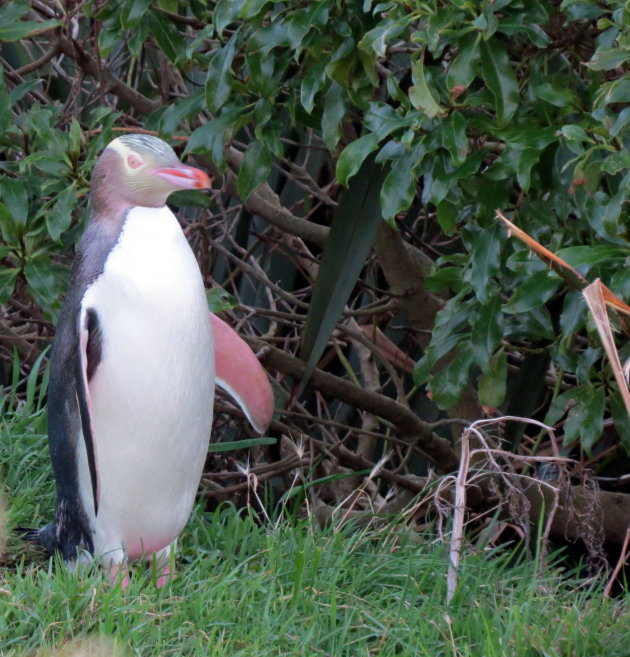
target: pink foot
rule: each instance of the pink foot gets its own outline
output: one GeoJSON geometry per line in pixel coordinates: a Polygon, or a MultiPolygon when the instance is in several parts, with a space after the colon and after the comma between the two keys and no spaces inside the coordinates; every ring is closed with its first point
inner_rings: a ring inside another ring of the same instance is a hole
{"type": "Polygon", "coordinates": [[[109,570],[109,580],[112,585],[116,585],[119,581],[122,590],[126,590],[129,585],[129,579],[127,567],[125,562],[117,564],[112,564],[109,570]]]}
{"type": "Polygon", "coordinates": [[[161,588],[172,578],[174,578],[176,571],[175,565],[173,563],[173,568],[171,572],[171,567],[170,563],[167,563],[162,570],[160,575],[157,580],[156,584],[157,588],[161,588]]]}

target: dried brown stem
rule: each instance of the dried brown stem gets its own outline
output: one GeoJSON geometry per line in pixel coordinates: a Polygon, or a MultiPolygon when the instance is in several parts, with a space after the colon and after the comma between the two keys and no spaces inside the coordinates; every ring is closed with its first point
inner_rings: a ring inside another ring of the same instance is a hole
{"type": "MultiPolygon", "coordinates": [[[[458,458],[447,440],[433,433],[429,426],[403,405],[383,395],[362,389],[336,376],[316,369],[309,386],[351,405],[379,416],[393,424],[410,444],[415,444],[432,462],[439,471],[449,472],[457,468],[458,458]]],[[[245,337],[246,340],[254,350],[261,353],[261,360],[267,367],[277,370],[298,380],[304,375],[305,363],[301,360],[265,343],[265,342],[256,338],[245,337]]]]}

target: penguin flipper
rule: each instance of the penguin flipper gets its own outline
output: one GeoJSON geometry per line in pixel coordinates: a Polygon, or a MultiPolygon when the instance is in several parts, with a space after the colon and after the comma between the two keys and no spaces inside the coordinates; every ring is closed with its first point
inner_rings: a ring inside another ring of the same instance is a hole
{"type": "Polygon", "coordinates": [[[274,401],[273,392],[265,371],[249,346],[230,326],[210,312],[213,331],[216,370],[215,377],[216,385],[229,394],[240,407],[255,430],[262,434],[267,430],[274,412],[274,401]]]}
{"type": "Polygon", "coordinates": [[[82,305],[79,317],[78,333],[79,337],[76,379],[77,383],[77,397],[80,411],[82,430],[86,451],[92,489],[95,515],[98,515],[99,494],[97,460],[92,417],[92,406],[89,388],[89,383],[101,359],[101,347],[102,337],[97,312],[92,308],[86,308],[82,305]]]}

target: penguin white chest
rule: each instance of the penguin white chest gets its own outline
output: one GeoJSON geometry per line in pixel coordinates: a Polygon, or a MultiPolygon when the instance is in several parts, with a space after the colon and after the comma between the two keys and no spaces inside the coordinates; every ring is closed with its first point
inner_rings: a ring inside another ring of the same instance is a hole
{"type": "MultiPolygon", "coordinates": [[[[204,464],[211,429],[214,388],[214,354],[210,319],[203,282],[196,260],[176,220],[168,208],[139,208],[130,209],[118,242],[107,259],[103,272],[88,289],[82,301],[82,312],[92,309],[97,316],[100,359],[89,385],[89,389],[99,488],[99,511],[90,519],[94,528],[95,553],[100,556],[124,547],[128,557],[135,558],[163,549],[177,537],[188,519],[204,464]]],[[[81,488],[86,508],[93,508],[89,478],[81,476],[81,488]]]]}

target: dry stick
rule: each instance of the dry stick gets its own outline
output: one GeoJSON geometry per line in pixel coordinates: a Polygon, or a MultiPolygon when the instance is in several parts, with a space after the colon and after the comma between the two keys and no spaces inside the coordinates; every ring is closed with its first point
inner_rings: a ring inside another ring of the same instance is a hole
{"type": "Polygon", "coordinates": [[[62,30],[59,35],[59,47],[60,51],[74,59],[83,72],[96,79],[105,91],[110,91],[142,115],[150,114],[161,106],[160,102],[148,98],[123,82],[107,69],[102,67],[98,60],[77,41],[67,37],[62,30]]]}
{"type": "Polygon", "coordinates": [[[470,462],[469,438],[470,432],[470,428],[463,432],[461,444],[461,453],[459,469],[456,480],[455,504],[453,518],[453,525],[451,541],[449,553],[449,561],[447,577],[447,588],[446,605],[450,603],[456,591],[458,578],[458,569],[461,551],[464,519],[466,504],[466,483],[470,462]]]}
{"type": "Polygon", "coordinates": [[[349,507],[345,510],[344,514],[340,520],[340,526],[344,524],[353,510],[359,499],[359,493],[363,493],[370,482],[379,475],[387,461],[391,459],[391,452],[389,453],[385,453],[373,467],[368,475],[359,487],[353,491],[344,499],[337,504],[337,509],[341,509],[343,504],[350,500],[351,496],[353,498],[349,507]]]}
{"type": "MultiPolygon", "coordinates": [[[[475,455],[483,455],[491,459],[491,466],[497,474],[506,479],[507,475],[503,472],[501,467],[493,456],[502,455],[509,459],[522,459],[512,453],[490,447],[478,427],[506,420],[527,421],[527,419],[515,416],[504,416],[506,417],[479,420],[471,424],[462,434],[460,464],[456,480],[455,499],[452,534],[449,553],[449,563],[447,577],[447,589],[446,604],[450,603],[457,589],[458,569],[460,560],[467,492],[466,488],[471,460],[475,455]],[[482,449],[470,450],[470,436],[473,432],[482,444],[482,449]]],[[[558,457],[523,457],[529,461],[571,461],[558,457]]],[[[544,539],[547,538],[557,506],[557,499],[546,525],[544,539]]],[[[553,429],[535,420],[529,421],[547,430],[553,435],[553,429]]],[[[482,480],[487,477],[487,473],[481,473],[471,479],[469,484],[476,479],[482,480]]],[[[557,494],[557,490],[546,482],[538,482],[548,486],[557,494]]]]}
{"type": "Polygon", "coordinates": [[[630,391],[626,380],[624,376],[619,356],[615,344],[608,316],[603,294],[603,287],[599,278],[582,291],[584,297],[595,322],[602,344],[610,361],[614,376],[619,388],[621,396],[627,412],[630,414],[630,391]]]}
{"type": "Polygon", "coordinates": [[[14,71],[15,74],[21,76],[31,73],[45,65],[49,61],[58,54],[59,50],[58,42],[54,37],[52,40],[52,46],[39,58],[19,68],[14,71]]]}
{"type": "Polygon", "coordinates": [[[604,597],[609,597],[611,593],[612,587],[619,573],[619,572],[630,556],[630,550],[627,548],[630,541],[630,527],[628,527],[625,536],[623,544],[621,549],[620,556],[605,588],[603,594],[604,597]]]}
{"type": "Polygon", "coordinates": [[[281,409],[277,409],[276,413],[287,416],[287,418],[298,418],[306,420],[316,425],[324,425],[340,429],[350,434],[363,435],[379,440],[386,441],[404,448],[412,447],[411,449],[421,453],[415,445],[410,446],[408,441],[380,432],[366,430],[365,428],[348,425],[328,419],[305,413],[298,412],[294,410],[289,411],[281,409]]]}
{"type": "MultiPolygon", "coordinates": [[[[273,421],[269,430],[283,433],[305,443],[308,443],[322,454],[330,458],[334,457],[342,464],[356,469],[373,471],[375,463],[351,450],[341,443],[331,444],[314,438],[295,429],[281,422],[273,421]]],[[[423,477],[407,477],[382,468],[376,476],[391,485],[400,487],[413,493],[419,493],[424,490],[428,479],[423,477]]],[[[222,404],[219,411],[234,417],[242,418],[242,412],[238,409],[222,404]]]]}
{"type": "MultiPolygon", "coordinates": [[[[438,470],[448,472],[455,470],[459,461],[448,440],[436,435],[427,424],[405,406],[383,395],[362,389],[332,374],[316,369],[309,385],[350,405],[375,414],[392,423],[411,444],[416,443],[418,448],[429,458],[438,470]]],[[[261,360],[265,365],[297,379],[302,378],[306,365],[302,360],[272,346],[259,339],[243,335],[245,340],[255,352],[262,351],[261,360]]]]}

